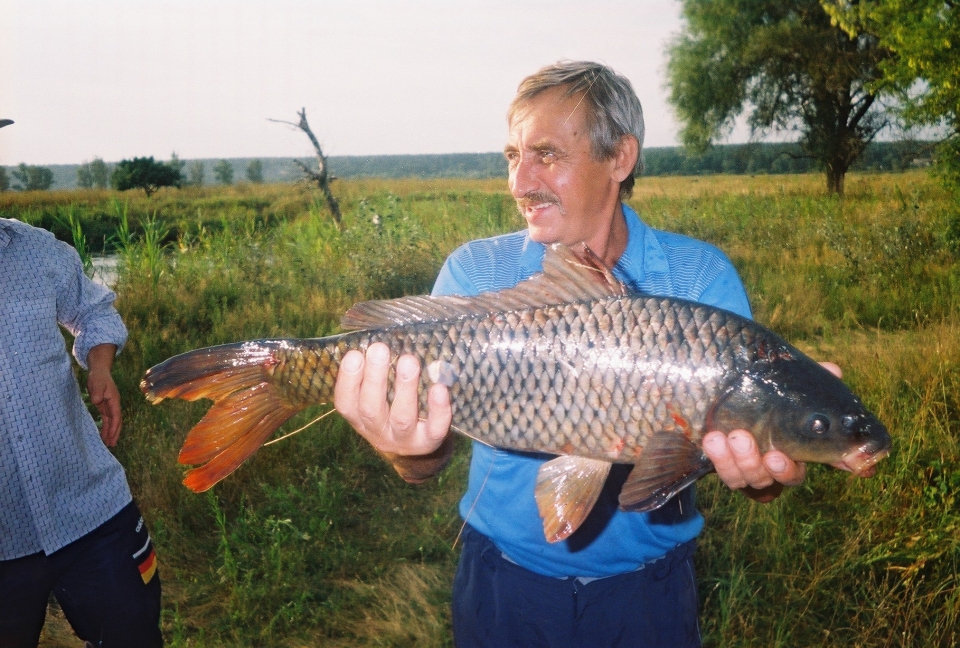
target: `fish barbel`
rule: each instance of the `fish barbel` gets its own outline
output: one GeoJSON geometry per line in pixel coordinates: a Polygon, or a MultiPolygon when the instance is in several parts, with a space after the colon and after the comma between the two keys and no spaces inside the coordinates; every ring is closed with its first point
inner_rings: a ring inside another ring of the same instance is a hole
{"type": "MultiPolygon", "coordinates": [[[[454,430],[491,446],[558,455],[540,468],[535,493],[548,541],[557,541],[574,532],[592,508],[614,463],[634,464],[618,498],[623,510],[651,511],[713,468],[699,445],[706,431],[744,429],[752,433],[762,452],[776,447],[794,460],[821,462],[867,477],[891,448],[888,432],[841,380],[763,326],[727,311],[684,300],[629,293],[584,245],[574,250],[556,244],[546,250],[543,272],[509,289],[473,297],[423,296],[358,303],[343,318],[344,327],[357,330],[324,338],[257,340],[201,349],[178,355],[146,371],[140,387],[153,404],[169,398],[214,400],[214,405],[188,434],[178,459],[183,464],[205,464],[188,472],[183,483],[195,491],[207,490],[251,456],[286,420],[309,405],[332,402],[339,363],[346,351],[384,341],[394,355],[410,353],[420,357],[424,387],[439,380],[450,386],[454,430]]],[[[421,389],[421,408],[425,408],[426,389],[421,389]]]]}

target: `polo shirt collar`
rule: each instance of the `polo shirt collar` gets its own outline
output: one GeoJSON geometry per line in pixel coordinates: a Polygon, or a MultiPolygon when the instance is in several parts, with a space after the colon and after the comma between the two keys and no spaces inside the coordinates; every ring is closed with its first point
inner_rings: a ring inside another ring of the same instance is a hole
{"type": "MultiPolygon", "coordinates": [[[[651,273],[665,273],[668,269],[667,257],[653,229],[645,224],[634,210],[625,203],[621,203],[628,230],[628,241],[626,249],[614,268],[614,274],[629,284],[638,284],[651,273]]],[[[531,240],[527,230],[518,265],[519,280],[542,270],[542,263],[545,252],[545,246],[531,240]]]]}
{"type": "Polygon", "coordinates": [[[645,224],[634,210],[624,203],[622,206],[628,230],[628,241],[626,249],[614,268],[614,274],[629,284],[638,285],[650,274],[667,272],[669,268],[666,255],[654,229],[645,224]]]}

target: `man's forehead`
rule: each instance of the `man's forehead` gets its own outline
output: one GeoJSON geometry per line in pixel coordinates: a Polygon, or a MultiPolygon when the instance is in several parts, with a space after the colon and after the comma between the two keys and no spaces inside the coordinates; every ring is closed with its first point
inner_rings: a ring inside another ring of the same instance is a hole
{"type": "Polygon", "coordinates": [[[514,100],[508,115],[508,124],[511,125],[517,121],[525,119],[532,113],[558,109],[569,104],[572,113],[573,108],[580,110],[581,106],[586,107],[583,101],[585,93],[569,93],[569,86],[559,86],[544,90],[528,98],[514,100]]]}
{"type": "Polygon", "coordinates": [[[515,106],[508,119],[509,139],[513,140],[521,135],[530,136],[530,126],[537,132],[533,136],[539,141],[561,136],[561,131],[566,127],[572,127],[578,133],[583,132],[581,127],[585,122],[587,108],[582,100],[582,95],[565,96],[557,89],[551,89],[535,96],[529,100],[515,106]]]}

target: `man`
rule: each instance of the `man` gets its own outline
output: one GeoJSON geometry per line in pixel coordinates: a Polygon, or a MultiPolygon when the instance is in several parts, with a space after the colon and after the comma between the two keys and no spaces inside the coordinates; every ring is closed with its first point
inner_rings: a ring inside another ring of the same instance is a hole
{"type": "MultiPolygon", "coordinates": [[[[614,488],[573,536],[554,545],[546,542],[532,492],[543,457],[494,449],[474,443],[468,488],[459,508],[466,522],[461,560],[454,585],[453,624],[457,646],[698,646],[697,597],[692,568],[693,542],[704,524],[688,489],[652,514],[617,511],[614,488]]],[[[552,65],[523,80],[508,113],[509,139],[504,151],[509,164],[509,187],[528,226],[524,231],[466,244],[448,258],[435,284],[434,293],[470,295],[509,287],[540,270],[546,243],[586,243],[622,280],[637,291],[691,299],[750,316],[748,300],[735,269],[720,251],[705,243],[648,228],[622,200],[631,193],[635,175],[642,171],[643,118],[640,104],[628,81],[605,66],[583,62],[552,65]]],[[[420,367],[413,356],[397,360],[394,402],[386,403],[386,386],[390,360],[384,346],[373,345],[365,356],[353,351],[343,359],[335,399],[337,410],[393,464],[404,478],[417,482],[443,467],[451,449],[449,392],[441,384],[430,387],[428,418],[419,421],[416,401],[420,367]]],[[[761,456],[751,434],[735,430],[728,437],[716,431],[705,436],[704,448],[725,484],[765,502],[803,479],[805,468],[775,450],[761,456]]]]}
{"type": "Polygon", "coordinates": [[[160,646],[160,583],[151,539],[131,495],[122,467],[106,447],[116,445],[122,424],[119,394],[111,374],[114,357],[126,340],[126,329],[112,304],[116,295],[86,278],[77,252],[45,231],[14,220],[0,219],[0,647],[37,646],[51,591],[79,637],[90,645],[107,647],[160,646]],[[74,335],[73,355],[87,372],[88,398],[103,417],[100,431],[84,405],[58,323],[74,335]]]}

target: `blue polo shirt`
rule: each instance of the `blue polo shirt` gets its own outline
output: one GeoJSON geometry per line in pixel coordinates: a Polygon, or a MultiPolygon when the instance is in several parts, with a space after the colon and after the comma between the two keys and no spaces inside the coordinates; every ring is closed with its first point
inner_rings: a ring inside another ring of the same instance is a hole
{"type": "MultiPolygon", "coordinates": [[[[550,456],[496,449],[474,442],[467,491],[460,503],[460,512],[467,523],[493,540],[506,558],[536,573],[556,577],[603,577],[633,571],[698,535],[705,521],[691,505],[671,516],[661,513],[625,513],[608,504],[606,514],[588,517],[585,527],[562,542],[548,543],[544,536],[541,520],[533,494],[538,469],[550,456]]],[[[643,223],[632,208],[622,205],[628,228],[627,248],[612,272],[636,292],[687,299],[730,310],[743,316],[752,316],[743,284],[729,259],[717,247],[685,236],[656,230],[643,223]]],[[[541,270],[545,247],[530,240],[526,230],[467,243],[450,255],[439,274],[432,293],[436,295],[453,294],[467,296],[508,288],[541,270]]]]}

